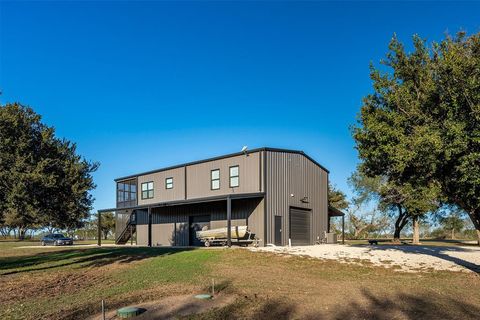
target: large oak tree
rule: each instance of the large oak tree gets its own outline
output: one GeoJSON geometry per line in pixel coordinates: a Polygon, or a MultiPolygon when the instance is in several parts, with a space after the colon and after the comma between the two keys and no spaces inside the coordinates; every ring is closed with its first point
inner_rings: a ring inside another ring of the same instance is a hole
{"type": "Polygon", "coordinates": [[[389,181],[398,185],[406,185],[423,196],[456,205],[467,212],[475,225],[480,240],[480,33],[468,37],[464,32],[454,37],[447,36],[443,41],[429,45],[417,35],[413,39],[414,49],[409,54],[395,36],[391,41],[386,59],[382,61],[383,69],[371,67],[374,92],[365,97],[359,117],[359,123],[353,130],[364,173],[370,176],[384,175],[389,181]]]}
{"type": "Polygon", "coordinates": [[[27,229],[47,227],[51,228],[68,229],[79,227],[83,221],[88,215],[92,205],[93,199],[89,191],[95,187],[92,174],[97,168],[99,164],[88,162],[76,153],[76,145],[69,141],[55,137],[54,129],[41,122],[41,117],[30,108],[16,103],[0,106],[0,223],[17,228],[22,238],[27,229]]]}

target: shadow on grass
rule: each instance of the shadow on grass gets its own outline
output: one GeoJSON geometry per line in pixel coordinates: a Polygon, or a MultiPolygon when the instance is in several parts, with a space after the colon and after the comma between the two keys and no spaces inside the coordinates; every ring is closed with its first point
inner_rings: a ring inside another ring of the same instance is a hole
{"type": "Polygon", "coordinates": [[[424,295],[420,294],[412,294],[376,295],[368,290],[363,290],[360,296],[346,297],[336,305],[327,307],[322,305],[322,297],[318,297],[318,304],[314,307],[319,311],[305,311],[307,306],[303,305],[301,301],[295,302],[279,298],[260,299],[256,300],[245,298],[241,301],[238,300],[230,305],[210,312],[192,317],[186,317],[190,319],[226,319],[233,320],[246,318],[251,319],[277,320],[290,319],[392,319],[477,319],[480,312],[480,306],[439,294],[424,295]]]}
{"type": "MultiPolygon", "coordinates": [[[[461,252],[474,252],[480,254],[480,251],[468,248],[456,246],[436,246],[414,245],[381,245],[379,246],[370,246],[371,250],[392,250],[401,251],[407,253],[420,254],[432,256],[451,262],[477,273],[480,273],[480,266],[472,262],[451,255],[448,253],[461,252]]],[[[363,245],[351,245],[352,247],[359,246],[366,247],[363,245]]]]}
{"type": "Polygon", "coordinates": [[[395,318],[416,319],[477,319],[480,312],[480,307],[461,300],[453,299],[447,296],[435,294],[428,295],[402,294],[398,294],[392,297],[381,296],[375,295],[367,290],[363,290],[362,294],[365,302],[353,302],[340,309],[334,316],[335,319],[358,319],[362,318],[375,319],[391,319],[395,318]]]}
{"type": "Polygon", "coordinates": [[[74,249],[51,252],[44,252],[33,255],[18,257],[12,257],[0,258],[0,275],[5,275],[35,271],[51,269],[67,266],[90,267],[99,267],[115,263],[129,263],[153,257],[173,254],[196,249],[192,248],[149,248],[127,247],[123,248],[115,247],[113,248],[74,249]]]}

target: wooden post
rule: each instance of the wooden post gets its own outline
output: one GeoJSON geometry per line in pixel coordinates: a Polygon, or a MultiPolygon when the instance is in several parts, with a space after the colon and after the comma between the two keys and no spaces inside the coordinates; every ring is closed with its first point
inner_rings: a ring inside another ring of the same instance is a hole
{"type": "Polygon", "coordinates": [[[98,241],[98,246],[101,246],[101,236],[102,238],[101,229],[101,212],[99,211],[97,211],[97,224],[98,232],[98,236],[97,243],[98,241]]]}
{"type": "Polygon", "coordinates": [[[231,200],[230,196],[227,196],[227,246],[230,247],[231,247],[231,200]]]}
{"type": "Polygon", "coordinates": [[[345,225],[345,219],[343,214],[342,216],[342,244],[345,244],[345,231],[344,233],[345,225]]]}

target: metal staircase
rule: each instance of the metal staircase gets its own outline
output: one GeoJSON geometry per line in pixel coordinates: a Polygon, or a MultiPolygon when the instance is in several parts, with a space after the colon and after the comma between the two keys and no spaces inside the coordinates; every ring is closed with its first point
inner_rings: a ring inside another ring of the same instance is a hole
{"type": "Polygon", "coordinates": [[[136,231],[136,225],[135,212],[120,213],[118,211],[116,215],[115,234],[115,244],[126,244],[129,240],[133,242],[133,236],[136,231]]]}

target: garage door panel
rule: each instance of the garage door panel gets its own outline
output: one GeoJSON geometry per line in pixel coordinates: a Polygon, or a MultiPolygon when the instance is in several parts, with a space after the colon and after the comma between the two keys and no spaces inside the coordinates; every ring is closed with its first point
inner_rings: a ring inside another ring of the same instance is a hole
{"type": "Polygon", "coordinates": [[[290,208],[290,237],[293,245],[307,245],[311,244],[310,242],[311,228],[311,221],[310,223],[311,217],[310,210],[305,210],[293,208],[290,208]]]}

